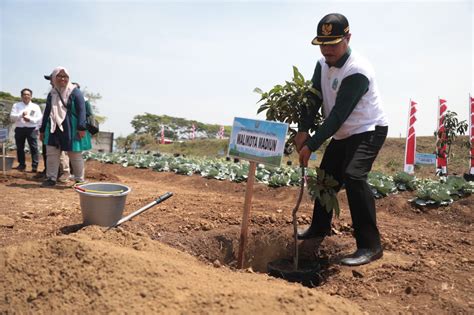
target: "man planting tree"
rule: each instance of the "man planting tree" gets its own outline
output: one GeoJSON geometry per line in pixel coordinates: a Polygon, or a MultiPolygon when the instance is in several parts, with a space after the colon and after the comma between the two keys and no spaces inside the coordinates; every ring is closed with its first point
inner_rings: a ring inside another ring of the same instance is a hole
{"type": "MultiPolygon", "coordinates": [[[[371,66],[366,60],[351,50],[349,43],[351,37],[348,20],[341,14],[334,13],[324,16],[318,24],[317,35],[311,43],[319,46],[323,57],[317,63],[312,79],[312,85],[319,92],[320,96],[308,92],[311,106],[304,109],[295,142],[301,165],[307,166],[311,153],[319,148],[328,138],[332,138],[324,153],[320,168],[335,178],[339,184],[336,191],[345,186],[352,219],[357,248],[355,252],[341,260],[342,264],[352,266],[363,265],[383,256],[379,232],[376,223],[376,213],[374,197],[366,180],[373,163],[387,136],[388,125],[371,66]],[[325,121],[311,137],[308,131],[321,106],[325,121]]],[[[307,230],[297,235],[300,240],[317,238],[321,241],[326,236],[330,234],[333,211],[328,212],[316,197],[314,206],[312,222],[307,230]]]]}

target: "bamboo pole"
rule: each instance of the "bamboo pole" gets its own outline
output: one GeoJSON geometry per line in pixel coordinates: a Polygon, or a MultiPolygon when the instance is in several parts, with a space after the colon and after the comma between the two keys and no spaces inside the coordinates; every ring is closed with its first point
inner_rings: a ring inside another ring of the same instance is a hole
{"type": "Polygon", "coordinates": [[[250,162],[245,195],[244,209],[241,228],[240,240],[238,258],[238,268],[241,269],[243,268],[244,260],[244,253],[247,242],[247,237],[249,214],[250,214],[251,202],[253,194],[253,189],[255,178],[256,162],[250,162]]]}

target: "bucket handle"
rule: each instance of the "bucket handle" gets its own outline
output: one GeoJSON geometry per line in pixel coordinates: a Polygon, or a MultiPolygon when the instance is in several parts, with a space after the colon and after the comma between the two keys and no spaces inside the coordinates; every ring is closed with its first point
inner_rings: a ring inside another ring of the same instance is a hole
{"type": "Polygon", "coordinates": [[[108,195],[118,195],[124,192],[126,190],[108,191],[101,191],[97,190],[85,189],[81,187],[78,185],[74,185],[73,188],[77,191],[89,193],[99,194],[108,195]]]}

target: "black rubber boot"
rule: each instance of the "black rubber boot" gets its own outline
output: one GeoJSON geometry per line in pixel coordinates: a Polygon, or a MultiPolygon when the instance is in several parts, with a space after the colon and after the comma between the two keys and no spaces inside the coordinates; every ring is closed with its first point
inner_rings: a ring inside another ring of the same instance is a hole
{"type": "Polygon", "coordinates": [[[312,224],[309,228],[304,231],[298,232],[297,236],[298,240],[304,240],[318,238],[322,239],[327,236],[330,235],[330,231],[324,230],[320,230],[318,229],[312,224]]]}
{"type": "Polygon", "coordinates": [[[341,264],[348,266],[357,266],[367,264],[375,260],[379,259],[383,256],[383,252],[382,248],[362,248],[358,249],[352,254],[346,257],[341,259],[341,264]]]}

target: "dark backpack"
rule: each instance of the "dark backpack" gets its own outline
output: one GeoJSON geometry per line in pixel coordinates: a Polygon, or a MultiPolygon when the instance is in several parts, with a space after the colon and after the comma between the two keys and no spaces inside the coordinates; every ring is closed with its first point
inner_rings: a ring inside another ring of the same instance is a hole
{"type": "Polygon", "coordinates": [[[86,128],[92,136],[98,133],[99,131],[99,123],[95,118],[92,110],[92,106],[90,105],[89,101],[86,100],[85,102],[86,114],[86,128]]]}

